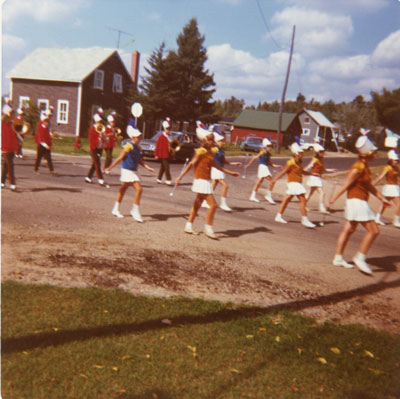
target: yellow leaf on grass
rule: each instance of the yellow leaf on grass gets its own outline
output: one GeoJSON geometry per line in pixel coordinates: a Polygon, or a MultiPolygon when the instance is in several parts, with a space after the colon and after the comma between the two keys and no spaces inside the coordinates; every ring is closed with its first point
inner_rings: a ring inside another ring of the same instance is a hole
{"type": "Polygon", "coordinates": [[[148,354],[145,355],[148,360],[151,356],[148,354]]]}
{"type": "Polygon", "coordinates": [[[82,373],[79,375],[84,378],[88,379],[88,376],[82,373]]]}
{"type": "Polygon", "coordinates": [[[196,352],[197,350],[196,346],[192,346],[188,345],[187,348],[191,350],[192,352],[196,352]]]}
{"type": "Polygon", "coordinates": [[[247,333],[246,338],[250,339],[254,338],[254,335],[250,334],[248,334],[247,333]]]}
{"type": "Polygon", "coordinates": [[[323,364],[327,364],[327,363],[326,359],[322,357],[318,357],[317,360],[318,361],[323,364]]]}
{"type": "Polygon", "coordinates": [[[240,373],[240,371],[236,369],[232,368],[231,371],[231,372],[236,373],[240,373]]]}
{"type": "Polygon", "coordinates": [[[376,375],[384,374],[384,371],[376,369],[370,368],[367,369],[376,375]]]}
{"type": "Polygon", "coordinates": [[[276,336],[275,339],[276,342],[280,342],[280,337],[278,336],[276,336]]]}
{"type": "Polygon", "coordinates": [[[260,326],[259,331],[266,331],[266,328],[262,327],[261,328],[260,326]]]}
{"type": "Polygon", "coordinates": [[[115,371],[119,371],[118,367],[114,366],[110,368],[115,371]]]}
{"type": "Polygon", "coordinates": [[[302,348],[297,348],[298,354],[301,355],[304,349],[302,348]]]}
{"type": "Polygon", "coordinates": [[[122,360],[126,360],[131,358],[131,355],[126,355],[121,358],[122,360]]]}
{"type": "Polygon", "coordinates": [[[116,393],[121,395],[127,392],[126,391],[125,389],[119,389],[121,390],[117,390],[116,393]]]}
{"type": "Polygon", "coordinates": [[[99,365],[95,364],[95,365],[92,366],[99,369],[105,368],[104,367],[104,365],[99,365]]]}
{"type": "Polygon", "coordinates": [[[373,353],[367,350],[364,350],[365,355],[369,357],[374,358],[374,357],[373,353]]]}
{"type": "Polygon", "coordinates": [[[339,348],[335,347],[331,347],[330,350],[335,354],[339,355],[341,352],[339,348]]]}

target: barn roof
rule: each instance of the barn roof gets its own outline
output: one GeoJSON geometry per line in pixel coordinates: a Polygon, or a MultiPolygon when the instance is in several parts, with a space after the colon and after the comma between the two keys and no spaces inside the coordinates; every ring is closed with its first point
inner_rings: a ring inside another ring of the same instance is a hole
{"type": "MultiPolygon", "coordinates": [[[[233,122],[234,127],[251,128],[253,129],[278,131],[278,121],[279,113],[277,112],[265,111],[249,110],[245,109],[233,122]]],[[[286,131],[292,122],[298,115],[295,113],[282,113],[282,120],[281,131],[286,131]]]]}
{"type": "Polygon", "coordinates": [[[39,48],[35,50],[13,68],[7,75],[10,78],[59,81],[72,82],[81,82],[104,62],[115,53],[118,54],[116,50],[97,47],[91,48],[62,49],[50,48],[39,48]]]}

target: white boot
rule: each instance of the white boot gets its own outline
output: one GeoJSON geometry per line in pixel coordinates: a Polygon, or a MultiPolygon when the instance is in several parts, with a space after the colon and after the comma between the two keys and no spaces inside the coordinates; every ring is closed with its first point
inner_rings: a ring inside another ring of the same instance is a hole
{"type": "Polygon", "coordinates": [[[136,205],[134,204],[132,209],[131,211],[131,215],[137,222],[142,223],[143,221],[143,220],[140,213],[138,205],[136,205]]]}
{"type": "Polygon", "coordinates": [[[260,202],[256,197],[256,192],[254,191],[253,190],[250,197],[250,201],[257,202],[257,203],[260,202]]]}
{"type": "Polygon", "coordinates": [[[190,234],[198,235],[196,234],[198,234],[195,230],[194,232],[192,224],[193,223],[187,222],[185,226],[184,232],[190,234]]]}
{"type": "Polygon", "coordinates": [[[320,213],[325,214],[329,214],[329,210],[328,212],[324,204],[321,203],[319,207],[319,209],[320,213]]]}
{"type": "Polygon", "coordinates": [[[395,227],[400,228],[400,216],[395,216],[394,219],[393,223],[395,227]]]}
{"type": "Polygon", "coordinates": [[[314,228],[317,226],[309,220],[307,216],[303,216],[301,220],[301,224],[306,227],[309,228],[314,228]]]}
{"type": "Polygon", "coordinates": [[[112,214],[118,218],[122,218],[124,217],[119,211],[119,203],[117,202],[115,202],[113,210],[112,209],[112,214]]]}
{"type": "Polygon", "coordinates": [[[335,266],[340,266],[351,269],[352,268],[354,268],[355,267],[351,264],[350,264],[343,259],[342,255],[340,255],[336,254],[332,263],[334,267],[335,266]]]}
{"type": "Polygon", "coordinates": [[[363,254],[359,252],[353,257],[353,261],[359,269],[361,271],[367,274],[371,275],[372,273],[372,271],[369,266],[366,262],[366,256],[363,254]]]}
{"type": "Polygon", "coordinates": [[[282,214],[278,213],[275,218],[275,221],[281,223],[285,224],[289,223],[287,221],[283,219],[282,214]]]}
{"type": "Polygon", "coordinates": [[[270,190],[267,190],[267,192],[265,196],[265,199],[271,204],[276,204],[276,203],[272,198],[272,194],[270,190]]]}
{"type": "Polygon", "coordinates": [[[204,200],[203,201],[201,205],[201,207],[206,208],[210,208],[210,207],[207,202],[208,201],[204,200]]]}
{"type": "Polygon", "coordinates": [[[380,225],[384,226],[386,225],[381,219],[381,214],[377,213],[379,214],[376,214],[375,222],[380,225]]]}
{"type": "Polygon", "coordinates": [[[210,225],[205,225],[204,230],[204,234],[205,232],[206,236],[212,239],[217,239],[217,237],[214,232],[213,229],[214,228],[210,225]]]}
{"type": "Polygon", "coordinates": [[[220,208],[225,211],[227,212],[231,212],[232,210],[227,204],[226,199],[225,197],[221,197],[221,201],[220,208]]]}

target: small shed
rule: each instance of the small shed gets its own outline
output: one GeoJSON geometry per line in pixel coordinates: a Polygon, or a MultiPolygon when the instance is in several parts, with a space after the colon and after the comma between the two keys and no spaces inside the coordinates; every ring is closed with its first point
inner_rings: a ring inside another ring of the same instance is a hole
{"type": "MultiPolygon", "coordinates": [[[[269,138],[273,143],[277,143],[278,122],[279,116],[278,112],[252,110],[246,109],[233,121],[233,129],[231,133],[231,141],[236,143],[248,136],[256,136],[264,138],[269,138]]],[[[288,147],[292,142],[296,141],[296,136],[300,136],[302,129],[297,113],[283,113],[282,116],[280,142],[280,146],[288,147]]]]}
{"type": "Polygon", "coordinates": [[[12,103],[15,108],[27,106],[31,102],[39,107],[39,111],[47,111],[51,105],[55,111],[51,121],[53,129],[58,133],[67,135],[86,136],[92,121],[92,117],[98,107],[115,110],[125,125],[129,116],[129,105],[127,101],[127,96],[130,90],[137,82],[137,74],[139,59],[139,52],[133,52],[132,57],[131,75],[127,70],[116,49],[94,48],[85,49],[81,48],[70,49],[40,48],[31,53],[11,70],[8,75],[11,81],[10,92],[12,103]]]}
{"type": "Polygon", "coordinates": [[[302,132],[300,139],[301,144],[313,144],[318,141],[327,149],[337,149],[336,139],[334,133],[334,125],[322,112],[305,109],[299,112],[299,118],[302,128],[302,132]]]}

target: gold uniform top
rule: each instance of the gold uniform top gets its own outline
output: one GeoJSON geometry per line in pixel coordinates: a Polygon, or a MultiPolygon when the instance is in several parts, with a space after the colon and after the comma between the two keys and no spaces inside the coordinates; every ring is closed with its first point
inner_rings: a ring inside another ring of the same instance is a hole
{"type": "Polygon", "coordinates": [[[201,147],[195,150],[196,154],[199,155],[199,159],[196,165],[195,164],[194,175],[195,179],[211,180],[211,167],[218,167],[214,158],[214,154],[219,150],[215,147],[208,151],[205,147],[201,147]]]}
{"type": "Polygon", "coordinates": [[[352,166],[351,170],[357,170],[359,176],[353,184],[349,188],[347,192],[347,198],[352,199],[354,198],[366,201],[368,200],[369,196],[368,186],[371,184],[371,172],[368,166],[362,161],[358,160],[352,166]]]}
{"type": "Polygon", "coordinates": [[[320,159],[316,157],[315,157],[312,159],[313,163],[311,171],[311,173],[315,173],[321,176],[324,169],[323,161],[320,159]]]}
{"type": "Polygon", "coordinates": [[[302,162],[297,163],[295,159],[291,158],[292,159],[288,160],[286,165],[289,166],[289,170],[287,174],[287,182],[295,182],[302,183],[302,174],[303,170],[302,166],[302,162]]]}
{"type": "Polygon", "coordinates": [[[400,172],[399,168],[396,166],[393,167],[392,165],[386,165],[383,170],[387,172],[385,176],[386,178],[386,184],[391,185],[397,185],[398,183],[398,179],[400,172]]]}

